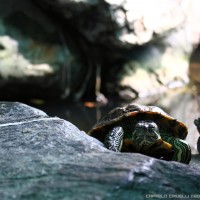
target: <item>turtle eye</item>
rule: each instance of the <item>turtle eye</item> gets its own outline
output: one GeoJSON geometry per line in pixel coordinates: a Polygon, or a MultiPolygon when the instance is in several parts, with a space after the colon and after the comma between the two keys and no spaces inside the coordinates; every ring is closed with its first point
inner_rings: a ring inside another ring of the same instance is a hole
{"type": "Polygon", "coordinates": [[[151,132],[159,130],[158,129],[158,127],[154,124],[150,124],[148,127],[148,131],[151,132]]]}

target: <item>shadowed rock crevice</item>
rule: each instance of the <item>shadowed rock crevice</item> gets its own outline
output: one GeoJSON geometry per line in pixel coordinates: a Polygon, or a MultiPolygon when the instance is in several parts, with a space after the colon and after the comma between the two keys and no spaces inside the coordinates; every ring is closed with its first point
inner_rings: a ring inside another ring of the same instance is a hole
{"type": "Polygon", "coordinates": [[[0,12],[0,87],[5,99],[29,99],[33,98],[52,99],[67,99],[77,101],[81,99],[96,99],[96,85],[97,75],[101,80],[98,93],[104,93],[106,97],[119,96],[124,100],[130,101],[139,96],[145,96],[162,92],[172,87],[179,87],[188,83],[187,70],[188,58],[193,44],[197,44],[196,37],[200,30],[192,25],[199,21],[197,13],[193,15],[193,11],[196,7],[193,1],[189,2],[176,0],[165,4],[158,1],[147,1],[145,5],[129,0],[116,2],[108,0],[85,1],[67,0],[0,0],[1,5],[0,12]],[[141,87],[141,81],[146,87],[141,87]],[[158,6],[163,9],[154,9],[158,6]]]}

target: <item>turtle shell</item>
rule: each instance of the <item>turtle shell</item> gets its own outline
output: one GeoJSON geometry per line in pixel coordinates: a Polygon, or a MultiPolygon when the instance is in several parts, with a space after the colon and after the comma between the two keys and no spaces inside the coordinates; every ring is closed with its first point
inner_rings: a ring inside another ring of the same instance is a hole
{"type": "Polygon", "coordinates": [[[114,109],[107,114],[98,121],[92,128],[89,132],[88,134],[100,140],[100,141],[104,141],[107,130],[115,126],[122,126],[126,134],[130,132],[130,129],[134,129],[135,124],[140,120],[151,120],[155,122],[158,126],[160,130],[164,130],[164,132],[177,138],[184,139],[185,139],[188,133],[188,131],[186,125],[170,116],[161,109],[159,107],[153,106],[147,106],[136,104],[130,104],[130,105],[123,107],[118,107],[114,109]]]}

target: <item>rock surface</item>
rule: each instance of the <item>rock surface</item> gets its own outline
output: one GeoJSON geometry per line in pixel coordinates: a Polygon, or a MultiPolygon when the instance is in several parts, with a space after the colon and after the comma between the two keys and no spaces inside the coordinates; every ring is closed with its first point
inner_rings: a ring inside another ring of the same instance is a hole
{"type": "Polygon", "coordinates": [[[142,155],[130,153],[118,153],[112,152],[104,148],[102,144],[89,136],[69,122],[55,117],[49,117],[43,112],[34,108],[18,103],[0,102],[0,113],[1,117],[0,126],[0,172],[0,193],[1,199],[89,199],[93,199],[97,200],[104,199],[141,199],[152,198],[156,195],[181,195],[190,195],[199,194],[200,181],[200,158],[198,154],[193,158],[190,165],[186,165],[174,162],[166,162],[142,155]]]}

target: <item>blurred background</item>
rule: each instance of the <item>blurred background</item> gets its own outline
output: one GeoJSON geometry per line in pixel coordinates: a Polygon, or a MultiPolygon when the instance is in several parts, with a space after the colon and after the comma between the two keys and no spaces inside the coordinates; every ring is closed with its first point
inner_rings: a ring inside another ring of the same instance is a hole
{"type": "Polygon", "coordinates": [[[189,134],[187,140],[191,145],[193,153],[196,153],[196,143],[199,135],[193,123],[194,119],[200,116],[200,103],[199,99],[200,85],[200,0],[194,0],[71,0],[0,0],[0,101],[20,101],[41,109],[51,116],[57,116],[65,119],[75,124],[78,128],[87,132],[92,127],[96,121],[113,108],[135,102],[146,105],[157,105],[174,117],[188,125],[189,134]]]}

